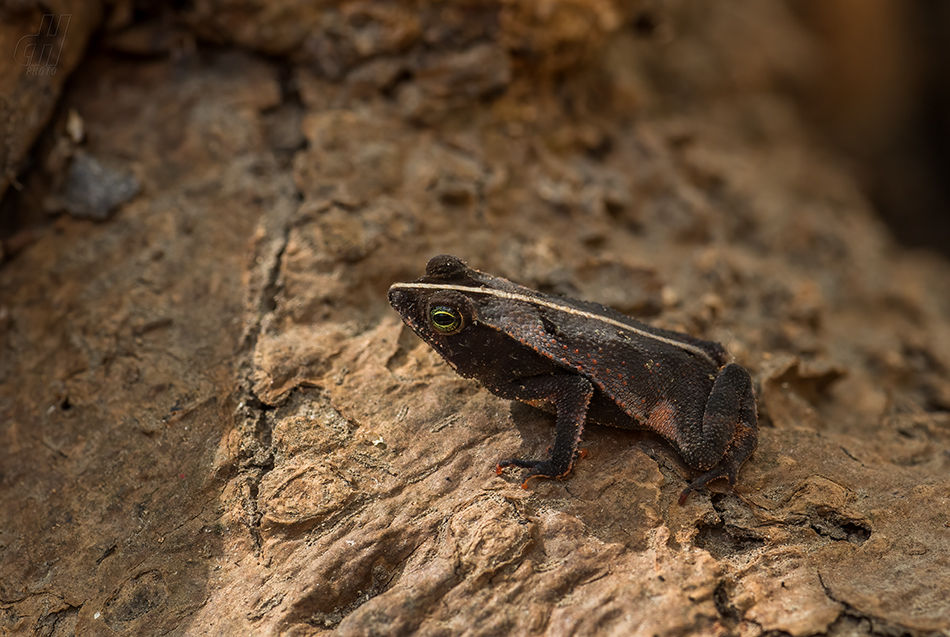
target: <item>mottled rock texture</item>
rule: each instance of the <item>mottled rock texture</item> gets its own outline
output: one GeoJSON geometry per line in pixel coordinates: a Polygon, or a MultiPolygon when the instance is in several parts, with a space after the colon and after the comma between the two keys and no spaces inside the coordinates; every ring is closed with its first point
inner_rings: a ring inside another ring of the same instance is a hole
{"type": "Polygon", "coordinates": [[[53,0],[46,2],[35,0],[0,0],[0,197],[5,192],[25,164],[29,150],[51,118],[66,80],[82,58],[93,31],[101,20],[102,4],[101,0],[53,0]]]}
{"type": "Polygon", "coordinates": [[[65,216],[33,231],[0,268],[0,633],[45,635],[799,635],[944,634],[950,621],[950,263],[895,247],[840,163],[813,142],[780,88],[809,61],[809,44],[783,3],[758,0],[719,2],[572,0],[434,2],[252,3],[208,0],[139,24],[111,17],[110,48],[97,49],[79,68],[62,100],[83,119],[82,153],[123,161],[141,190],[103,223],[65,216]],[[552,442],[552,417],[496,397],[458,376],[403,326],[385,300],[389,283],[416,278],[436,253],[456,253],[471,265],[543,290],[601,301],[654,323],[720,341],[754,376],[760,404],[760,441],[733,494],[719,486],[675,504],[690,474],[667,446],[649,434],[591,426],[584,434],[588,455],[570,479],[521,485],[516,473],[495,476],[494,462],[513,453],[538,454],[552,442]]]}

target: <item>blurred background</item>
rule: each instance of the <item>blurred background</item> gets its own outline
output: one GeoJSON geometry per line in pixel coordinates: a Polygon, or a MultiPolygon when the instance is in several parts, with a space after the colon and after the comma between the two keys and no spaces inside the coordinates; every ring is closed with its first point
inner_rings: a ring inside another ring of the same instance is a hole
{"type": "Polygon", "coordinates": [[[855,176],[898,240],[906,245],[927,247],[950,255],[950,43],[950,3],[937,0],[792,0],[789,4],[813,36],[818,59],[797,90],[804,113],[828,141],[852,160],[855,176]]]}
{"type": "MultiPolygon", "coordinates": [[[[652,80],[662,92],[682,88],[683,78],[676,77],[681,61],[655,61],[665,56],[675,59],[678,42],[690,39],[689,30],[704,32],[712,50],[732,60],[734,79],[713,71],[707,81],[712,93],[736,89],[722,82],[730,78],[747,90],[758,61],[783,70],[779,78],[813,127],[817,143],[841,153],[872,204],[902,244],[950,254],[950,10],[950,3],[939,0],[786,0],[778,3],[734,2],[727,9],[750,22],[749,31],[758,31],[758,48],[729,24],[676,24],[676,16],[684,14],[684,0],[641,0],[621,8],[643,46],[624,50],[622,64],[654,64],[652,80]],[[732,33],[737,42],[722,41],[723,33],[732,33]]],[[[333,39],[314,32],[314,25],[280,22],[291,3],[236,3],[223,0],[194,0],[155,4],[138,0],[89,3],[88,15],[72,13],[71,38],[91,21],[93,34],[85,51],[86,61],[95,53],[141,57],[186,56],[198,46],[237,44],[280,60],[313,65],[319,74],[334,79],[346,72],[346,60],[334,60],[333,39]],[[298,48],[304,37],[270,32],[304,30],[317,46],[298,48]]],[[[17,250],[17,233],[43,222],[44,215],[15,189],[0,187],[0,236],[8,257],[17,250]]],[[[20,144],[14,120],[4,115],[10,157],[0,157],[6,177],[25,174],[49,153],[31,132],[20,144]],[[32,143],[37,149],[27,158],[22,150],[32,143]]],[[[35,2],[0,2],[5,16],[28,15],[35,2]]],[[[700,72],[683,76],[693,89],[702,84],[697,79],[714,66],[708,60],[689,60],[700,72]]],[[[639,95],[631,102],[634,107],[664,109],[663,101],[639,95]]],[[[55,99],[64,70],[45,93],[55,99]]],[[[0,113],[17,110],[13,99],[0,105],[0,113]]],[[[30,111],[32,116],[53,115],[51,111],[37,108],[30,111]]],[[[11,43],[19,39],[22,28],[10,32],[11,43]]],[[[323,11],[319,2],[302,13],[323,11]]],[[[23,76],[18,65],[11,76],[23,76]]]]}

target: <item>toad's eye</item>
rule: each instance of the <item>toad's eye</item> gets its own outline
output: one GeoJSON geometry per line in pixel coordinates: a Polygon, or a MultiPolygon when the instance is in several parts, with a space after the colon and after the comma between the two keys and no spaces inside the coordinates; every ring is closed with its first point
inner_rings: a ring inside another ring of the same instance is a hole
{"type": "Polygon", "coordinates": [[[456,332],[462,328],[462,316],[457,308],[446,306],[436,306],[431,308],[429,313],[431,322],[434,328],[444,334],[451,334],[456,332]]]}

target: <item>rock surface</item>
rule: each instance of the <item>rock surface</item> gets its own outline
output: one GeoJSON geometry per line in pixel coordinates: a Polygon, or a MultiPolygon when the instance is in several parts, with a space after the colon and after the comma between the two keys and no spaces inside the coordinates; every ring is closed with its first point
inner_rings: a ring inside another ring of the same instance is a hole
{"type": "Polygon", "coordinates": [[[125,157],[142,190],[104,224],[62,216],[0,268],[0,631],[11,634],[556,635],[932,635],[950,628],[950,308],[947,261],[900,250],[889,240],[842,166],[814,144],[777,87],[807,59],[807,42],[779,2],[702,3],[541,0],[525,3],[346,2],[295,17],[293,3],[195,2],[177,24],[228,45],[145,59],[96,54],[81,67],[64,100],[83,117],[90,156],[125,157]],[[669,448],[649,434],[591,426],[584,435],[589,455],[567,481],[535,482],[524,491],[516,474],[494,475],[497,458],[542,452],[552,439],[550,416],[497,398],[456,374],[402,325],[385,300],[389,283],[416,278],[433,253],[456,253],[472,266],[548,291],[602,301],[658,324],[720,341],[755,377],[761,412],[759,448],[742,470],[736,493],[714,489],[675,503],[690,474],[669,448]]]}
{"type": "Polygon", "coordinates": [[[0,128],[0,198],[23,167],[28,151],[51,118],[66,80],[82,58],[88,41],[101,18],[102,4],[99,0],[53,0],[46,2],[35,0],[5,0],[0,3],[0,128]]]}

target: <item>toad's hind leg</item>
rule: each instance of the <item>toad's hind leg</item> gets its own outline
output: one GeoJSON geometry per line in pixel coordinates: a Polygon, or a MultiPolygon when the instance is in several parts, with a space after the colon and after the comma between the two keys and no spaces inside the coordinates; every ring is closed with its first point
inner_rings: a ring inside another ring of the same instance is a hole
{"type": "Polygon", "coordinates": [[[758,432],[756,402],[750,374],[738,364],[731,363],[721,369],[709,397],[703,418],[702,443],[692,450],[692,458],[687,458],[694,467],[702,468],[712,467],[689,484],[679,498],[680,505],[684,503],[690,492],[701,488],[710,482],[721,477],[726,477],[731,487],[735,485],[739,468],[756,448],[758,432]]]}

